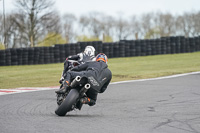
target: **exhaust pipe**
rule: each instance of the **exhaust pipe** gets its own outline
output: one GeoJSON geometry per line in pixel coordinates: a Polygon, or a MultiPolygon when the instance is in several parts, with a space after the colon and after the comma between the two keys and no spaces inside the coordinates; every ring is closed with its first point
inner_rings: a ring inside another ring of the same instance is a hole
{"type": "Polygon", "coordinates": [[[80,91],[80,95],[83,96],[84,96],[84,95],[88,90],[88,88],[89,90],[91,86],[88,82],[87,85],[86,83],[84,87],[82,87],[82,89],[80,91]]]}
{"type": "Polygon", "coordinates": [[[77,83],[81,81],[81,77],[80,76],[76,76],[76,78],[72,81],[70,86],[73,87],[74,87],[78,84],[77,83]]]}
{"type": "Polygon", "coordinates": [[[76,76],[75,80],[78,82],[80,82],[81,78],[80,76],[76,76]]]}
{"type": "Polygon", "coordinates": [[[88,83],[86,84],[85,85],[85,89],[87,89],[87,90],[92,86],[88,83]]]}

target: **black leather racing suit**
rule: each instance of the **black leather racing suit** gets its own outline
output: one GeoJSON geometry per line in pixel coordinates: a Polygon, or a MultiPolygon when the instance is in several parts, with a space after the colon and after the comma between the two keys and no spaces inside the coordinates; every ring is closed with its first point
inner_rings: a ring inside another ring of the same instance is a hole
{"type": "Polygon", "coordinates": [[[90,84],[91,84],[91,88],[86,92],[87,96],[95,101],[97,100],[97,94],[99,93],[103,93],[107,88],[110,82],[112,77],[112,73],[111,72],[108,68],[107,64],[102,61],[98,62],[96,61],[92,61],[90,62],[86,62],[83,64],[79,65],[75,67],[70,71],[69,70],[64,78],[69,82],[77,76],[86,77],[87,77],[90,84]]]}
{"type": "Polygon", "coordinates": [[[64,78],[64,74],[69,70],[69,64],[68,60],[75,60],[79,62],[81,64],[85,63],[87,61],[94,61],[95,60],[95,56],[91,56],[87,55],[84,53],[78,53],[80,54],[70,56],[67,58],[66,59],[64,63],[64,69],[62,75],[64,78]]]}

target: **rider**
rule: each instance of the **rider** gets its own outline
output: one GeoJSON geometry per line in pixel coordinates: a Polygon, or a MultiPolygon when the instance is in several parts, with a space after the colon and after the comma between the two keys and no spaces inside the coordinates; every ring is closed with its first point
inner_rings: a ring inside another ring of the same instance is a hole
{"type": "Polygon", "coordinates": [[[69,61],[67,60],[74,60],[78,61],[78,63],[82,64],[86,62],[87,61],[95,61],[95,48],[92,46],[86,46],[84,52],[80,53],[79,54],[70,56],[67,58],[66,59],[64,63],[64,68],[63,72],[61,76],[61,78],[59,82],[62,83],[63,79],[64,81],[64,76],[69,69],[70,69],[69,66],[69,61]]]}
{"type": "Polygon", "coordinates": [[[83,64],[77,66],[71,69],[71,71],[68,71],[65,77],[64,84],[62,88],[56,91],[56,93],[61,94],[65,93],[70,85],[71,82],[76,76],[87,77],[90,84],[91,84],[91,88],[86,92],[87,97],[85,97],[80,100],[82,104],[88,104],[91,106],[95,104],[97,99],[97,94],[99,93],[103,93],[106,89],[111,80],[112,76],[112,74],[110,70],[108,68],[107,62],[108,60],[106,55],[102,53],[101,53],[96,56],[96,61],[91,62],[87,62],[83,64]]]}

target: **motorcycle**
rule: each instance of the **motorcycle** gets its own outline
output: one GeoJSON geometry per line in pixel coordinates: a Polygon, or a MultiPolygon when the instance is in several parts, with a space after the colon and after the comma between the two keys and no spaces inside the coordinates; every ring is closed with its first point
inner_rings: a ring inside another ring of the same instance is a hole
{"type": "MultiPolygon", "coordinates": [[[[66,93],[64,94],[58,94],[56,95],[57,99],[57,104],[58,106],[56,110],[55,109],[55,114],[57,114],[59,116],[65,116],[67,112],[71,111],[75,109],[77,109],[81,110],[82,106],[80,99],[86,96],[86,94],[85,94],[90,87],[91,86],[88,82],[88,79],[85,77],[83,77],[77,76],[72,82],[70,86],[68,88],[66,93]]],[[[68,68],[69,70],[80,64],[78,61],[70,60],[68,60],[69,64],[68,68]]],[[[63,84],[64,78],[61,80],[60,81],[61,85],[60,88],[62,88],[63,84]]]]}
{"type": "Polygon", "coordinates": [[[64,94],[57,94],[57,102],[58,106],[56,110],[55,109],[55,114],[57,114],[59,116],[65,116],[67,112],[69,112],[75,109],[77,109],[81,110],[83,104],[81,103],[80,99],[87,96],[86,93],[89,88],[90,90],[91,85],[88,83],[88,79],[86,77],[82,77],[78,76],[71,82],[71,84],[68,88],[66,93],[64,94]]]}

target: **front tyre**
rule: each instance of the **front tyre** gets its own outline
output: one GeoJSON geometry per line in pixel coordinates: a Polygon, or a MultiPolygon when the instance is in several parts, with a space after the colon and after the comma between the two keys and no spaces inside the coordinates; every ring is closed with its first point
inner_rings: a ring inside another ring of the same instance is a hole
{"type": "Polygon", "coordinates": [[[79,92],[75,89],[71,89],[69,93],[65,99],[60,106],[57,106],[59,107],[55,110],[55,114],[57,114],[59,116],[65,116],[67,112],[69,112],[72,108],[72,104],[73,106],[76,102],[79,96],[79,92]]]}

